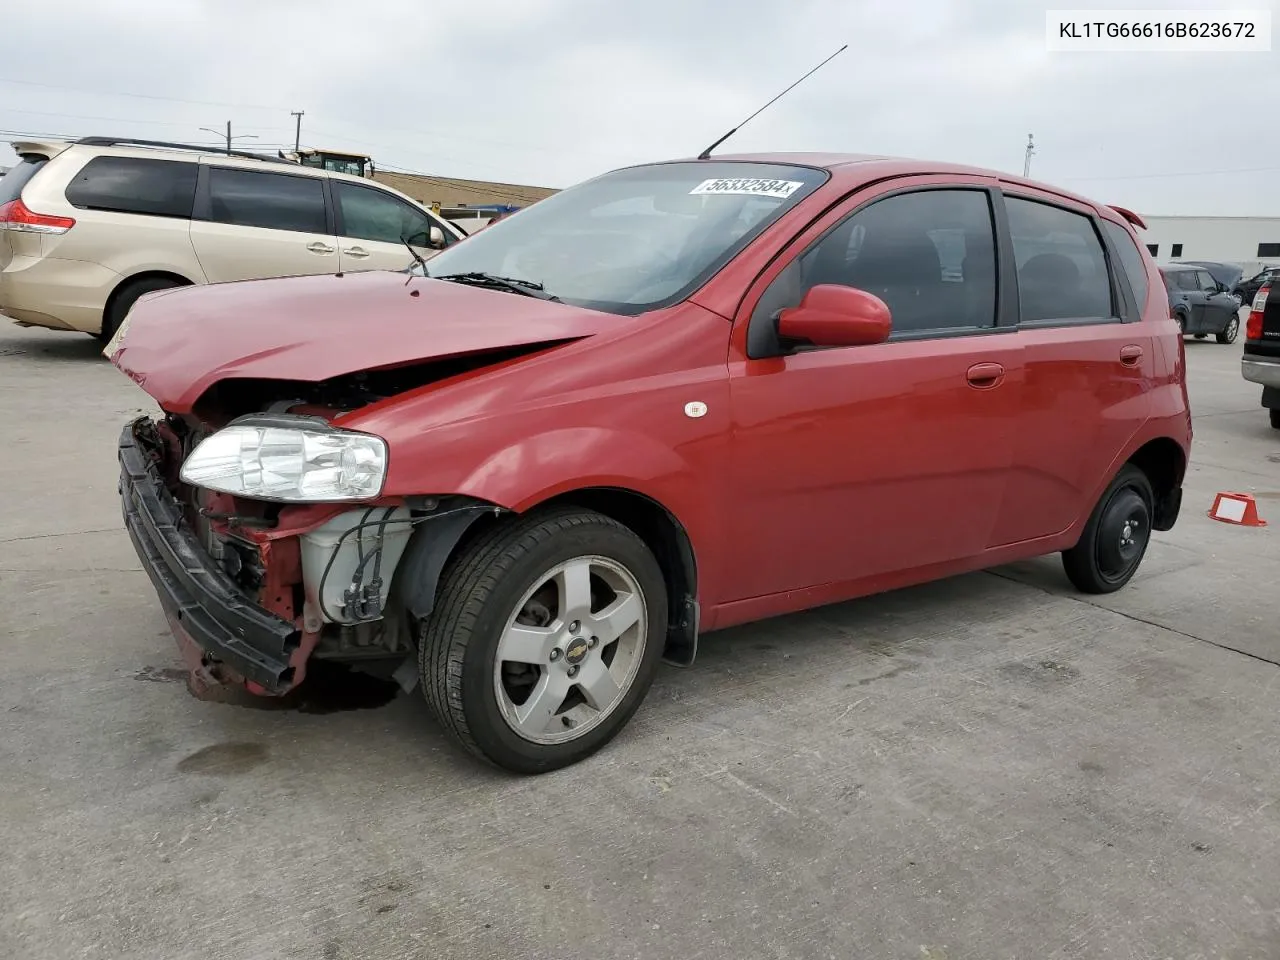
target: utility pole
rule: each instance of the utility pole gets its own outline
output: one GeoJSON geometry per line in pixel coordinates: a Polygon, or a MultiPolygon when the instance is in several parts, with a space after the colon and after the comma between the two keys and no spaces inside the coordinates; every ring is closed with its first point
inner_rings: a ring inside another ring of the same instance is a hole
{"type": "Polygon", "coordinates": [[[295,147],[295,152],[300,152],[300,133],[302,117],[303,117],[306,111],[292,111],[291,114],[296,120],[295,147]]]}
{"type": "Polygon", "coordinates": [[[1029,177],[1031,158],[1035,152],[1034,142],[1032,134],[1028,134],[1028,139],[1025,154],[1023,176],[1029,177]]]}

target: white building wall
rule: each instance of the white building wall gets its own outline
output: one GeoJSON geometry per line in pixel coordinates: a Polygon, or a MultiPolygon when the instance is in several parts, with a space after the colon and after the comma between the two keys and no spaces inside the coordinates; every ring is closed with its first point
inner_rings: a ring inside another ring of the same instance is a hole
{"type": "Polygon", "coordinates": [[[1280,244],[1280,218],[1224,217],[1155,217],[1143,217],[1148,226],[1148,230],[1138,232],[1144,243],[1157,246],[1156,261],[1161,264],[1187,259],[1219,261],[1241,264],[1247,271],[1261,265],[1280,265],[1280,253],[1274,256],[1259,256],[1259,244],[1280,244]],[[1181,244],[1180,256],[1174,257],[1174,244],[1181,244]]]}

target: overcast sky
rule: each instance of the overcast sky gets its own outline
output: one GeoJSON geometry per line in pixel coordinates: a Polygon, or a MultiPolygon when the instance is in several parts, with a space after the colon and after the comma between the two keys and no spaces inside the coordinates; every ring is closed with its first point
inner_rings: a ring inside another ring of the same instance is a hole
{"type": "MultiPolygon", "coordinates": [[[[1046,53],[1046,8],[1152,7],[1142,3],[903,0],[464,0],[21,0],[0,5],[0,133],[113,134],[168,140],[212,140],[200,127],[220,128],[230,119],[240,147],[293,143],[293,110],[303,109],[302,143],[367,151],[387,169],[561,187],[619,165],[694,154],[844,42],[849,49],[727,144],[735,150],[836,150],[956,161],[1020,173],[1027,133],[1035,133],[1034,177],[1149,214],[1280,215],[1280,53],[1046,53]]],[[[1232,4],[1165,0],[1159,8],[1230,8],[1232,4]]],[[[1242,0],[1234,6],[1274,10],[1278,0],[1242,0]]]]}

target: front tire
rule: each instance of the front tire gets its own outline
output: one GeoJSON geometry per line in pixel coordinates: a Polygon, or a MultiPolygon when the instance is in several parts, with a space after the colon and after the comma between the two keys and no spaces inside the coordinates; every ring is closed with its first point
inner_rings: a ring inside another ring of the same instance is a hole
{"type": "Polygon", "coordinates": [[[149,277],[127,283],[116,292],[104,313],[102,324],[97,337],[104,344],[109,343],[114,334],[136,301],[145,294],[185,285],[177,280],[163,277],[149,277]]]}
{"type": "Polygon", "coordinates": [[[1219,344],[1230,344],[1234,343],[1238,335],[1239,329],[1239,319],[1238,315],[1233,315],[1228,321],[1227,325],[1222,332],[1216,334],[1216,339],[1219,344]]]}
{"type": "Polygon", "coordinates": [[[621,730],[644,699],[661,658],[667,624],[667,598],[662,570],[644,542],[628,528],[592,510],[563,509],[510,521],[480,536],[449,562],[433,610],[419,631],[419,669],[426,701],[446,731],[465,751],[521,775],[546,772],[574,764],[602,748],[621,730]]]}
{"type": "Polygon", "coordinates": [[[1077,544],[1062,554],[1064,569],[1072,584],[1083,593],[1102,594],[1114,592],[1126,585],[1136,572],[1146,552],[1152,529],[1154,494],[1147,475],[1131,464],[1126,464],[1104,492],[1094,509],[1077,544]]]}

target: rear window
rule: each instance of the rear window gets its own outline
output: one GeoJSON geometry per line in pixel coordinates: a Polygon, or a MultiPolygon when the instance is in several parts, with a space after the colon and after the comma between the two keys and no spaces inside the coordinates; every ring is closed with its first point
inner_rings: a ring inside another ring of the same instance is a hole
{"type": "Polygon", "coordinates": [[[1112,244],[1117,251],[1123,276],[1126,278],[1139,310],[1145,306],[1149,286],[1145,263],[1134,241],[1128,231],[1120,225],[1110,221],[1103,221],[1105,230],[1112,244]]]}
{"type": "Polygon", "coordinates": [[[0,178],[0,205],[7,203],[18,198],[23,188],[32,178],[47,162],[47,158],[31,156],[25,158],[0,178]]]}
{"type": "Polygon", "coordinates": [[[146,158],[101,156],[90,160],[65,189],[66,199],[76,208],[166,217],[189,218],[193,209],[198,167],[194,163],[146,158]]]}

